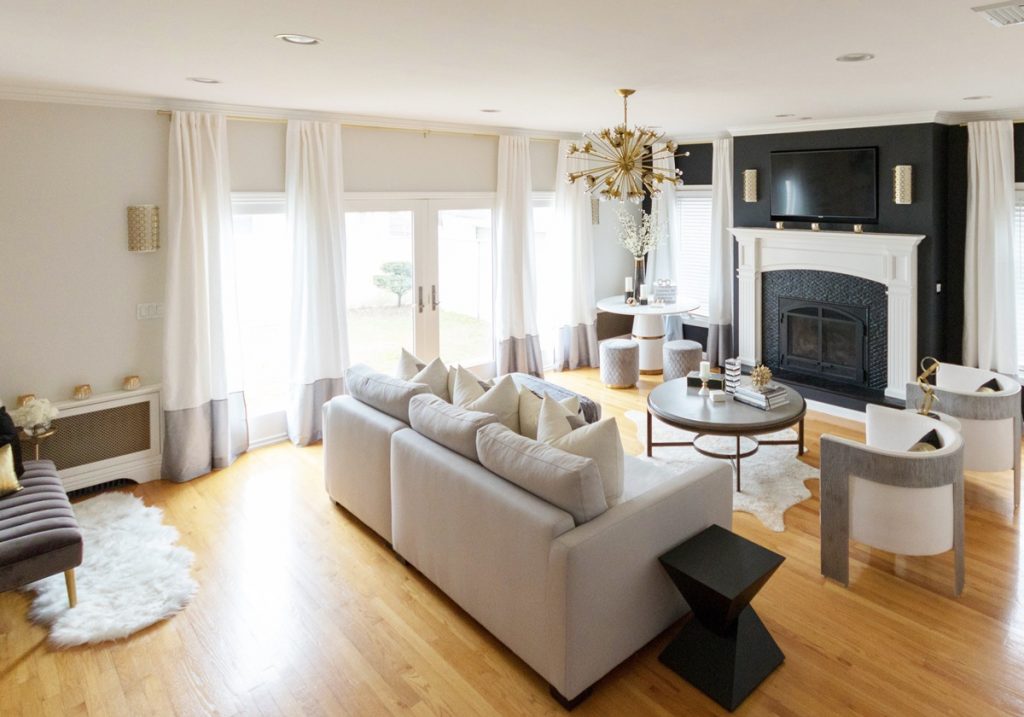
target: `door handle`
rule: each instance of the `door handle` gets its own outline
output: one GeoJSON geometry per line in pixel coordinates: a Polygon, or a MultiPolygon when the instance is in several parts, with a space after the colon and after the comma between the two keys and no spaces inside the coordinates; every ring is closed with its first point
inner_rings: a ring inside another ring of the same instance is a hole
{"type": "Polygon", "coordinates": [[[432,309],[436,311],[438,306],[440,305],[437,288],[436,285],[432,285],[431,290],[431,299],[432,309]]]}
{"type": "Polygon", "coordinates": [[[418,290],[418,309],[419,313],[423,313],[425,307],[423,293],[423,287],[419,285],[418,290]]]}

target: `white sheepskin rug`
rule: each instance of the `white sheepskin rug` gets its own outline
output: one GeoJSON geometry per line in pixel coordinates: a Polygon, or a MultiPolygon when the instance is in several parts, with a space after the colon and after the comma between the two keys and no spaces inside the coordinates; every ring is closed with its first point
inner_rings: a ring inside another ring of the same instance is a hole
{"type": "Polygon", "coordinates": [[[78,602],[75,608],[69,608],[64,575],[58,574],[24,587],[36,593],[28,615],[32,620],[50,627],[50,639],[53,644],[64,647],[124,638],[184,609],[198,589],[189,572],[195,556],[188,550],[176,544],[179,536],[176,528],[163,524],[161,509],[146,506],[141,499],[123,492],[103,493],[73,506],[83,535],[84,543],[84,561],[75,571],[78,602]]]}
{"type": "MultiPolygon", "coordinates": [[[[819,472],[796,458],[796,446],[763,446],[753,456],[742,459],[741,491],[734,493],[733,510],[752,514],[771,530],[781,532],[785,530],[784,513],[791,507],[811,497],[811,493],[804,484],[807,479],[819,479],[819,472]]],[[[714,459],[703,456],[692,447],[656,447],[651,462],[685,468],[714,459]]],[[[695,434],[668,425],[655,418],[653,425],[654,442],[679,442],[692,440],[695,434]]],[[[702,440],[701,447],[725,451],[734,450],[736,439],[729,437],[709,437],[702,440]]],[[[630,410],[626,415],[636,426],[639,440],[646,447],[646,413],[630,410]]],[[[768,440],[794,440],[797,434],[791,428],[759,437],[768,440]]]]}

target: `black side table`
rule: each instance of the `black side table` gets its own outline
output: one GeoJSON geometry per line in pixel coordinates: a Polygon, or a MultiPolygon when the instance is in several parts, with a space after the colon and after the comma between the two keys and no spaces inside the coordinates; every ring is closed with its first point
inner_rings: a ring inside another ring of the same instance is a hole
{"type": "Polygon", "coordinates": [[[784,655],[749,603],[782,563],[785,558],[714,524],[661,556],[659,560],[694,613],[695,619],[690,620],[660,655],[660,661],[731,712],[784,660],[784,655]]]}

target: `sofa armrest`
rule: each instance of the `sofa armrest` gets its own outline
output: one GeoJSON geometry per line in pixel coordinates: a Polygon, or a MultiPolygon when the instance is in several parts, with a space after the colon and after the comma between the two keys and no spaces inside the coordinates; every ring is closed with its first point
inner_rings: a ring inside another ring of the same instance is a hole
{"type": "Polygon", "coordinates": [[[657,557],[712,524],[732,528],[732,474],[729,465],[711,461],[665,481],[634,498],[615,506],[595,519],[564,534],[553,542],[549,566],[548,595],[548,631],[552,653],[550,674],[562,677],[552,684],[567,698],[572,699],[682,616],[689,609],[660,564],[657,557]]]}

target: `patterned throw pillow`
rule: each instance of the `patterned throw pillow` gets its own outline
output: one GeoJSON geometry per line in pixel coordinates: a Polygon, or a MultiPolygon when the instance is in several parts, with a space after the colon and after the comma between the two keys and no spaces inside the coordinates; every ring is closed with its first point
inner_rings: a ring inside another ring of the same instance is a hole
{"type": "Polygon", "coordinates": [[[17,476],[21,476],[24,472],[19,435],[18,430],[9,414],[4,406],[0,403],[0,446],[5,445],[10,445],[12,451],[14,470],[17,476]]]}
{"type": "Polygon", "coordinates": [[[0,497],[22,490],[23,486],[19,483],[17,475],[15,471],[13,455],[13,451],[10,444],[0,445],[0,497]]]}

